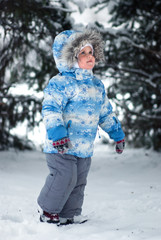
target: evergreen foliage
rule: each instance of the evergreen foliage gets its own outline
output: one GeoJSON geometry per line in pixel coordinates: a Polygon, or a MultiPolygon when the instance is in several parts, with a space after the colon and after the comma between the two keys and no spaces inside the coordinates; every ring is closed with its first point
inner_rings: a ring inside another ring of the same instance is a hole
{"type": "Polygon", "coordinates": [[[123,1],[119,0],[115,1],[105,0],[100,4],[96,3],[92,6],[97,6],[101,9],[106,7],[111,15],[111,20],[112,28],[105,29],[97,23],[96,23],[102,33],[103,33],[106,44],[106,64],[96,70],[100,74],[105,74],[109,76],[113,79],[113,82],[108,89],[108,94],[109,98],[113,98],[117,105],[119,110],[123,113],[123,121],[122,121],[126,135],[126,139],[134,143],[136,147],[146,146],[147,147],[152,147],[156,150],[161,149],[161,1],[157,0],[144,1],[132,0],[123,1]]]}
{"type": "Polygon", "coordinates": [[[53,59],[51,49],[53,40],[56,35],[63,30],[70,29],[71,25],[68,16],[70,12],[66,7],[66,2],[62,0],[55,2],[48,0],[1,0],[0,5],[0,62],[1,60],[0,69],[0,150],[6,149],[9,147],[15,147],[20,149],[31,148],[31,145],[15,136],[11,135],[11,130],[19,124],[27,120],[28,126],[30,129],[39,123],[36,118],[36,114],[41,111],[41,105],[42,99],[32,95],[27,95],[24,91],[16,95],[12,93],[11,89],[14,87],[18,88],[19,84],[26,83],[29,89],[34,89],[36,91],[42,91],[47,80],[57,72],[53,59]]]}

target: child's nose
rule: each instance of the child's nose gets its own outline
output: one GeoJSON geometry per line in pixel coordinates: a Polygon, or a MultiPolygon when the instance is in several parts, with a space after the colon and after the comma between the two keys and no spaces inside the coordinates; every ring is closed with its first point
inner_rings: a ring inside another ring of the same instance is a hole
{"type": "Polygon", "coordinates": [[[91,52],[90,54],[89,52],[87,55],[88,58],[91,58],[92,56],[91,52]]]}

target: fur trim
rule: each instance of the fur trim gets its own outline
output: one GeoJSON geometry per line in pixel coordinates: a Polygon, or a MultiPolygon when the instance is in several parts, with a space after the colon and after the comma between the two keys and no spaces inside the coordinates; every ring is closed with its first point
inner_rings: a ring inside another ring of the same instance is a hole
{"type": "Polygon", "coordinates": [[[79,53],[81,48],[88,43],[89,43],[93,46],[94,52],[95,62],[97,63],[103,61],[104,61],[104,57],[103,46],[104,44],[101,36],[100,33],[93,29],[86,29],[84,32],[80,33],[76,33],[75,39],[70,42],[66,45],[64,47],[62,51],[62,60],[64,60],[70,68],[77,62],[77,57],[79,53]]]}

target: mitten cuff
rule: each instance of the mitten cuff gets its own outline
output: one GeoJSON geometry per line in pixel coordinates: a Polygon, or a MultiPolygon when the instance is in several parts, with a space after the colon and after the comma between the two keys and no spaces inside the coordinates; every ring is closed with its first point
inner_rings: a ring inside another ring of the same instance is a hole
{"type": "Polygon", "coordinates": [[[122,140],[115,142],[118,144],[122,142],[126,142],[125,141],[123,138],[122,140]]]}
{"type": "Polygon", "coordinates": [[[58,140],[54,142],[53,143],[54,148],[56,146],[58,146],[63,145],[71,141],[70,140],[69,138],[64,138],[59,140],[58,140]]]}

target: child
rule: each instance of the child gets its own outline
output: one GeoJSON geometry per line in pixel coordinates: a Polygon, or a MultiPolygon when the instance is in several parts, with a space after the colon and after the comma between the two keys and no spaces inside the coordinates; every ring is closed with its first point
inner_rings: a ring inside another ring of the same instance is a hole
{"type": "Polygon", "coordinates": [[[73,223],[77,216],[81,215],[85,187],[87,177],[91,162],[91,157],[93,153],[93,143],[97,132],[98,124],[116,143],[116,149],[117,153],[122,153],[124,146],[124,135],[120,123],[112,111],[112,107],[106,95],[103,83],[93,75],[92,70],[96,63],[103,61],[104,57],[103,52],[103,42],[99,33],[96,30],[88,29],[83,32],[76,32],[72,30],[68,30],[61,33],[56,37],[53,46],[53,51],[56,64],[59,71],[59,74],[52,78],[44,91],[44,98],[42,112],[44,123],[46,127],[47,135],[44,150],[50,172],[38,198],[38,203],[43,211],[40,217],[41,222],[56,223],[62,225],[73,223]]]}

